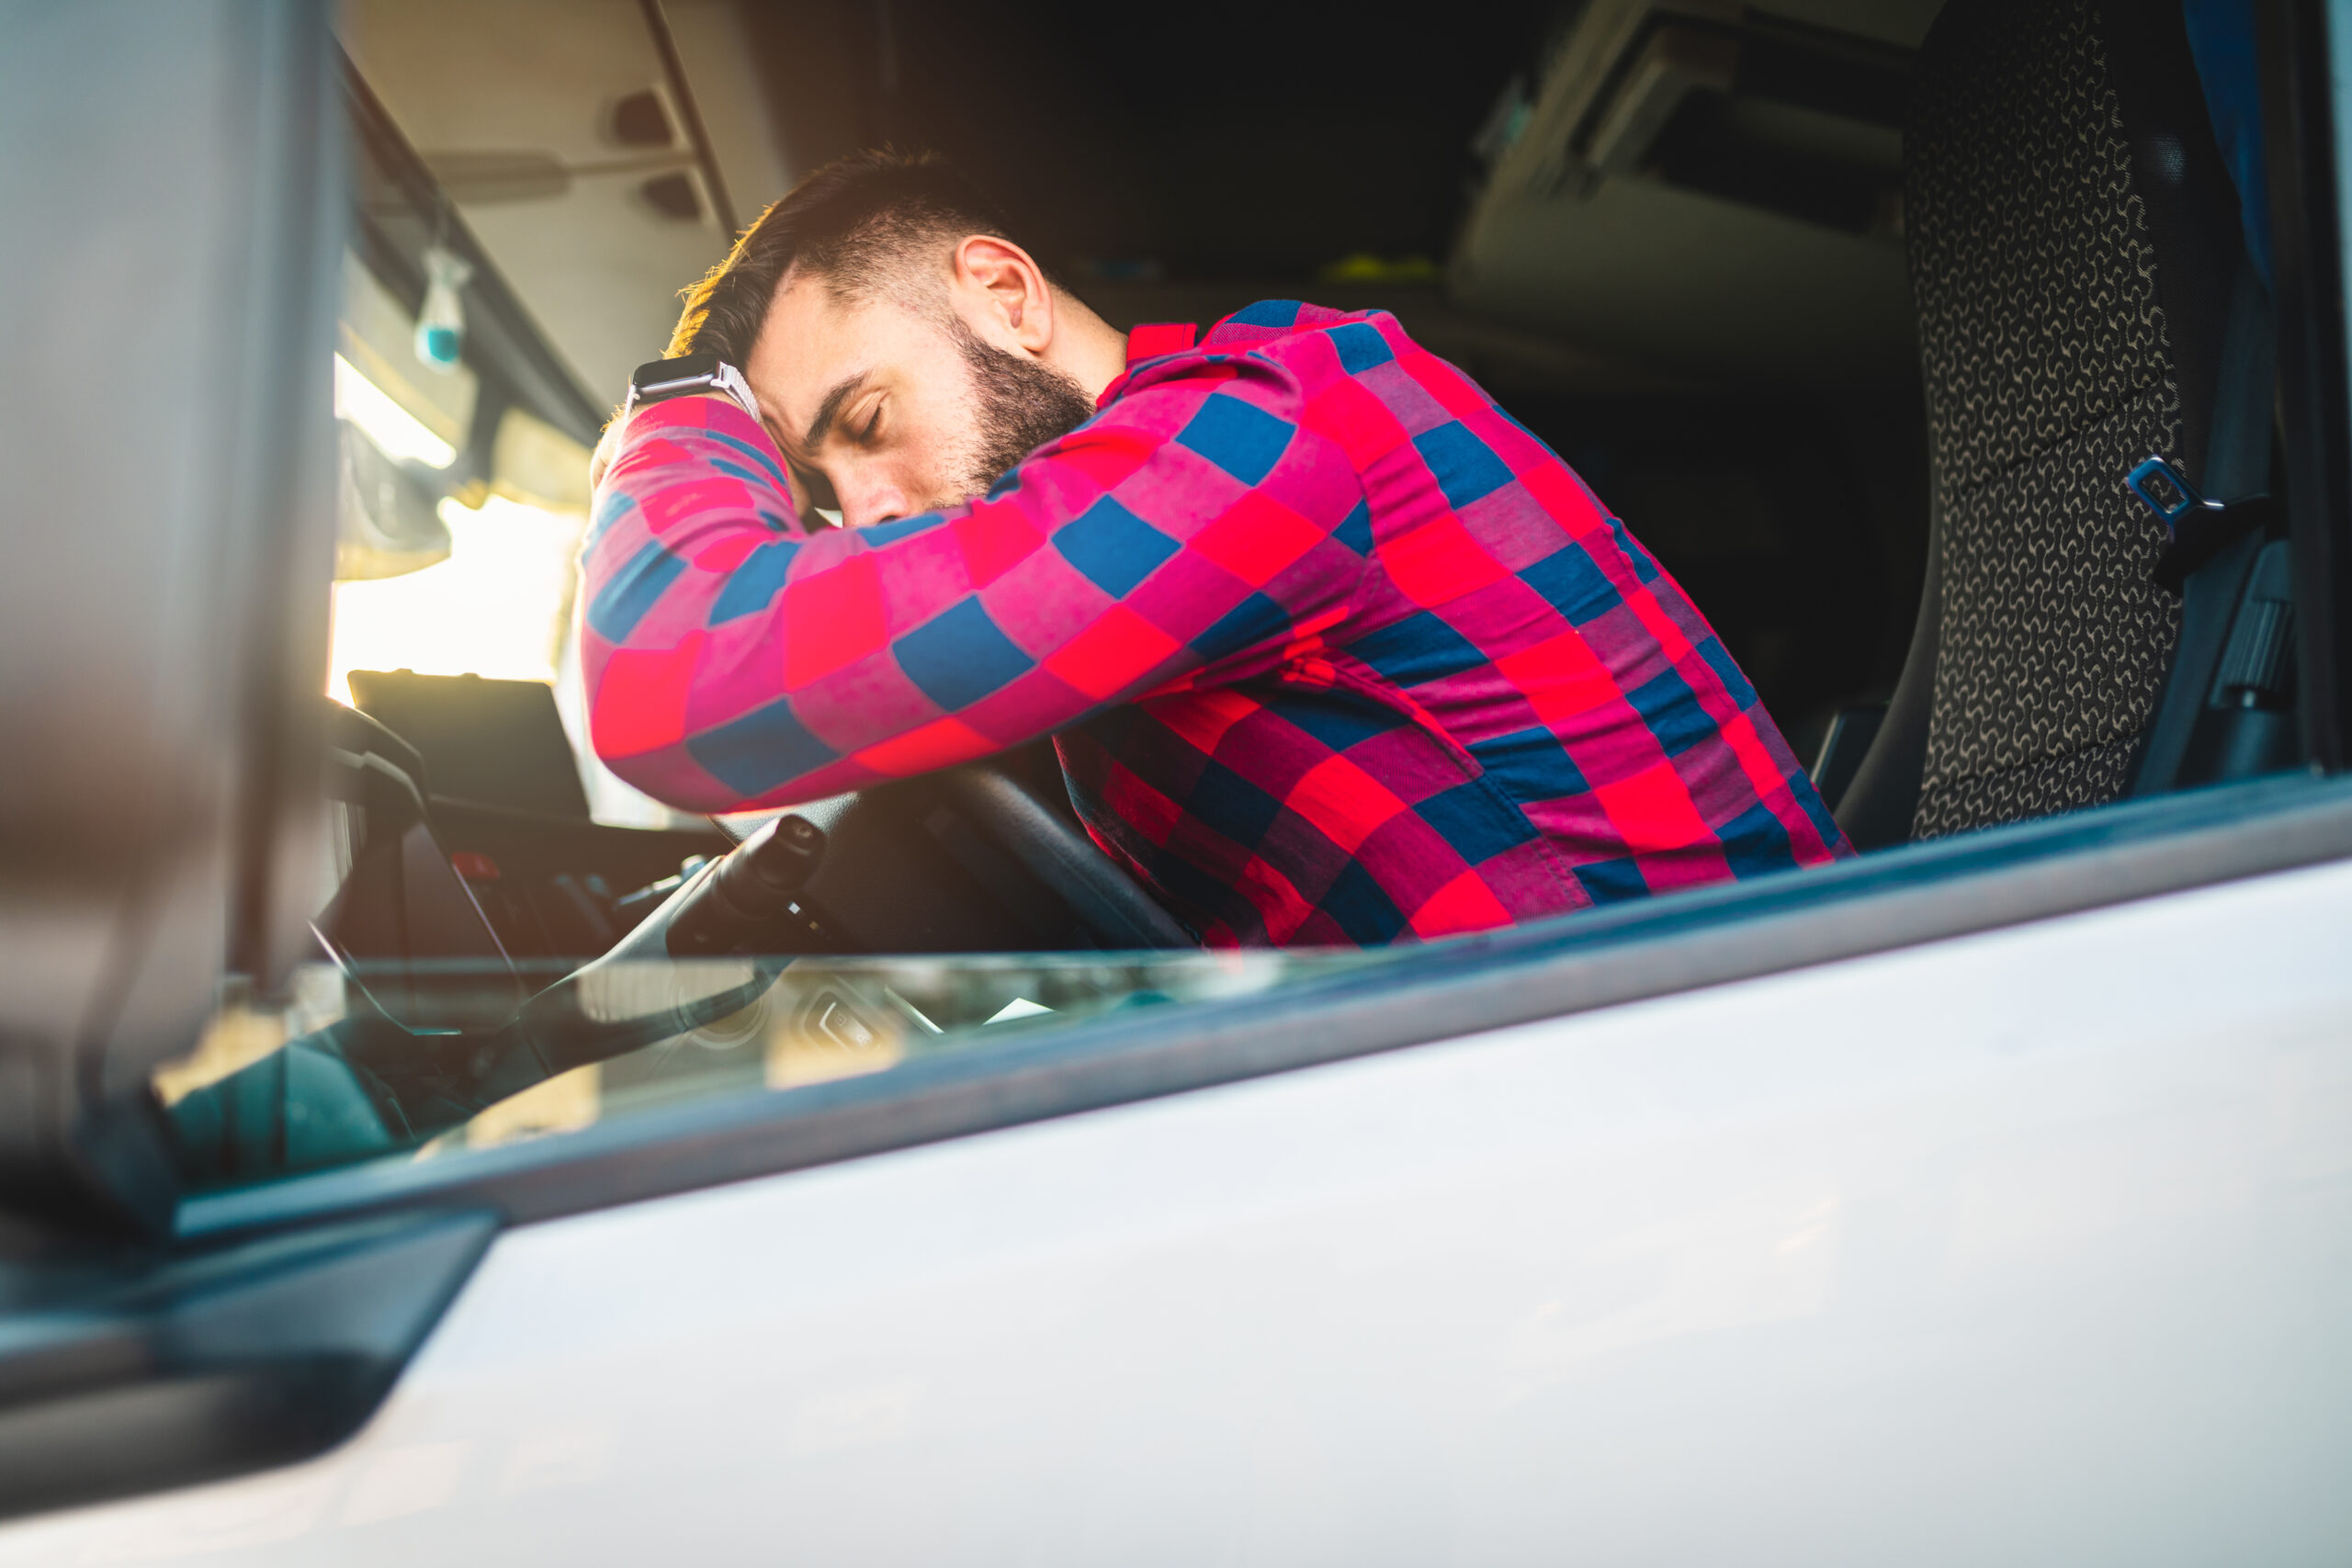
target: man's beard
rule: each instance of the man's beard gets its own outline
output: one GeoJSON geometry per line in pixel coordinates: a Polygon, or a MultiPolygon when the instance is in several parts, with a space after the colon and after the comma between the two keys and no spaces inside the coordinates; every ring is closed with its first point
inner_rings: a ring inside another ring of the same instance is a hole
{"type": "Polygon", "coordinates": [[[1046,364],[999,348],[981,340],[960,317],[950,315],[951,332],[968,367],[977,405],[975,439],[966,454],[957,481],[963,497],[982,495],[1039,447],[1078,427],[1095,413],[1094,402],[1074,378],[1046,364]]]}

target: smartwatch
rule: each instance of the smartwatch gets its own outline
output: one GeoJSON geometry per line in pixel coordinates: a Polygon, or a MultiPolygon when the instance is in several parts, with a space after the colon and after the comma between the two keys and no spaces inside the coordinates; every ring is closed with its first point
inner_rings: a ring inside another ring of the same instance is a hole
{"type": "Polygon", "coordinates": [[[756,422],[761,418],[758,402],[738,367],[722,361],[715,353],[707,352],[644,363],[634,370],[620,415],[625,421],[636,407],[686,395],[716,393],[729,397],[756,422]]]}

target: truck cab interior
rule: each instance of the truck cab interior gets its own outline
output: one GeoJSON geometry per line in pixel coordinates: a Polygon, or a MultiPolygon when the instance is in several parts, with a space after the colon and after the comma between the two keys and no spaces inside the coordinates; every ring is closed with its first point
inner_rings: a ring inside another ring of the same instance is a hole
{"type": "MultiPolygon", "coordinates": [[[[1600,0],[1506,14],[1421,54],[1374,30],[1335,40],[1297,18],[1279,52],[1323,63],[1282,85],[1206,85],[1197,66],[1216,18],[1054,18],[1030,67],[1088,82],[1125,61],[1122,93],[1012,102],[970,62],[1005,45],[873,7],[613,9],[519,93],[492,78],[542,33],[542,7],[358,5],[345,17],[340,73],[359,171],[337,370],[446,440],[435,468],[346,399],[341,570],[372,588],[448,557],[452,506],[577,516],[602,385],[660,341],[664,299],[793,168],[884,136],[944,146],[1031,211],[1039,247],[1114,323],[1214,318],[1268,295],[1385,310],[1487,382],[1624,517],[1718,626],[1863,852],[2307,763],[2278,404],[2277,343],[2260,112],[2250,37],[2194,37],[2178,5],[1894,0],[1600,0]],[[450,275],[461,335],[448,367],[417,366],[450,275]],[[1158,107],[1178,101],[1210,131],[1171,141],[1158,107]],[[1346,145],[1352,173],[1327,178],[1316,152],[1346,145]],[[547,261],[605,248],[606,269],[547,261]]],[[[621,797],[560,709],[563,681],[358,667],[339,633],[328,752],[337,878],[315,932],[365,1005],[317,1044],[353,1074],[352,1154],[434,1137],[568,1068],[639,1052],[686,1069],[662,1043],[736,1019],[798,958],[1194,952],[1197,939],[1092,847],[1071,811],[1048,745],[760,818],[698,822],[636,798],[599,821],[582,780],[621,797]],[[672,1011],[581,1034],[578,978],[643,962],[748,960],[672,1011]],[[523,1043],[429,1049],[420,1030],[523,1043]]],[[[954,998],[833,990],[836,1029],[957,1036],[1048,987],[1001,976],[954,998]]],[[[212,1179],[266,1167],[252,1142],[271,1117],[226,1110],[283,1059],[176,1100],[182,1158],[212,1179]]],[[[1081,1013],[1130,999],[1118,980],[1092,984],[1081,1013]]]]}
{"type": "MultiPolygon", "coordinates": [[[[851,7],[748,8],[731,21],[763,75],[695,78],[637,37],[646,87],[600,102],[592,73],[526,94],[545,152],[465,141],[493,86],[447,62],[507,59],[539,17],[530,7],[356,6],[347,81],[367,174],[357,257],[403,324],[424,307],[430,249],[461,250],[478,324],[465,354],[481,388],[454,463],[397,468],[411,486],[525,491],[500,468],[501,432],[518,416],[589,442],[599,407],[588,365],[614,380],[613,321],[634,318],[650,352],[665,299],[616,265],[607,302],[521,269],[548,251],[599,245],[609,209],[563,162],[566,133],[662,147],[628,168],[637,230],[678,229],[712,253],[786,170],[885,136],[944,147],[1032,209],[1041,248],[1114,322],[1213,318],[1267,294],[1384,308],[1491,386],[1622,514],[1710,615],[1862,850],[2301,764],[2312,753],[2297,716],[2290,555],[2280,493],[2267,216],[2242,212],[2241,186],[2260,177],[2261,125],[2249,49],[2199,60],[2178,6],[1962,6],[1945,25],[1923,0],[1780,0],[1756,5],[1596,3],[1510,10],[1422,53],[1377,34],[1329,39],[1303,18],[1279,52],[1323,63],[1280,86],[1204,86],[1197,62],[1219,19],[1040,17],[1046,73],[1089,83],[1120,61],[1131,89],[1046,107],[1010,100],[968,63],[1001,44],[851,7]],[[1153,105],[1182,101],[1213,134],[1172,143],[1153,105]],[[706,119],[764,147],[705,159],[706,119]],[[1313,151],[1344,144],[1361,166],[1329,178],[1313,151]]],[[[830,850],[786,945],[840,952],[981,952],[1185,945],[1190,937],[1089,849],[1043,748],[814,813],[830,850]]],[[[729,844],[707,824],[602,830],[572,771],[597,773],[538,684],[399,671],[354,674],[353,700],[420,752],[439,833],[510,954],[594,956],[644,908],[629,896],[729,844]]]]}
{"type": "MultiPolygon", "coordinates": [[[[2287,807],[2345,764],[2346,378],[2327,76],[2316,6],[2126,0],[1525,0],[1458,25],[1348,25],[1266,7],[1024,7],[1025,26],[873,0],[496,0],[288,1],[220,24],[158,13],[132,48],[64,10],[0,68],[1,142],[70,149],[9,175],[73,243],[0,236],[17,364],[144,364],[102,410],[74,389],[1,433],[24,515],[58,519],[4,594],[0,749],[22,760],[0,779],[0,1061],[22,1113],[0,1127],[9,1247],[228,1236],[401,1201],[460,1167],[506,1217],[888,1147],[1464,1032],[1789,964],[1770,922],[1853,903],[1841,942],[1976,918],[1937,890],[1991,869],[2287,807]],[[569,642],[588,455],[632,365],[659,353],[685,286],[798,174],[881,141],[947,152],[1012,209],[1043,258],[1113,324],[1213,320],[1264,297],[1387,310],[1561,454],[1690,592],[1812,771],[1860,860],[1402,952],[1208,953],[1085,838],[1046,745],[882,788],[738,819],[683,818],[604,773],[585,745],[569,642]],[[622,1121],[639,1116],[616,1175],[545,1174],[509,1145],[622,1121]],[[101,96],[38,73],[58,58],[116,60],[101,96]]],[[[98,1457],[44,1498],[129,1485],[98,1457]]]]}

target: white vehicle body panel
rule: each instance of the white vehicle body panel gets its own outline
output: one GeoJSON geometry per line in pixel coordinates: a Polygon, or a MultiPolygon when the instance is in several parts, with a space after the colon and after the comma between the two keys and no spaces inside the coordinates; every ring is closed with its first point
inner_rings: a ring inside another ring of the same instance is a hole
{"type": "Polygon", "coordinates": [[[1305,1563],[2313,1563],[2352,1561],[2352,867],[2338,863],[521,1228],[502,1236],[383,1409],[354,1442],[296,1469],[0,1528],[0,1564],[232,1561],[242,1564],[1305,1563]]]}

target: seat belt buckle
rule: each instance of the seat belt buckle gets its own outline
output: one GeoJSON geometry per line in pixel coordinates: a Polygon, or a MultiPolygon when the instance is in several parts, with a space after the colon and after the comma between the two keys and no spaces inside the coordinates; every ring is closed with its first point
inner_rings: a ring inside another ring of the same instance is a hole
{"type": "Polygon", "coordinates": [[[2274,497],[2259,495],[2226,502],[2204,497],[2171,462],[2154,454],[2131,470],[2125,480],[2128,489],[2164,524],[2171,539],[2150,572],[2156,584],[2177,596],[2183,592],[2187,579],[2238,538],[2272,522],[2278,508],[2274,497]],[[2154,480],[2178,499],[2167,502],[2154,480]]]}

